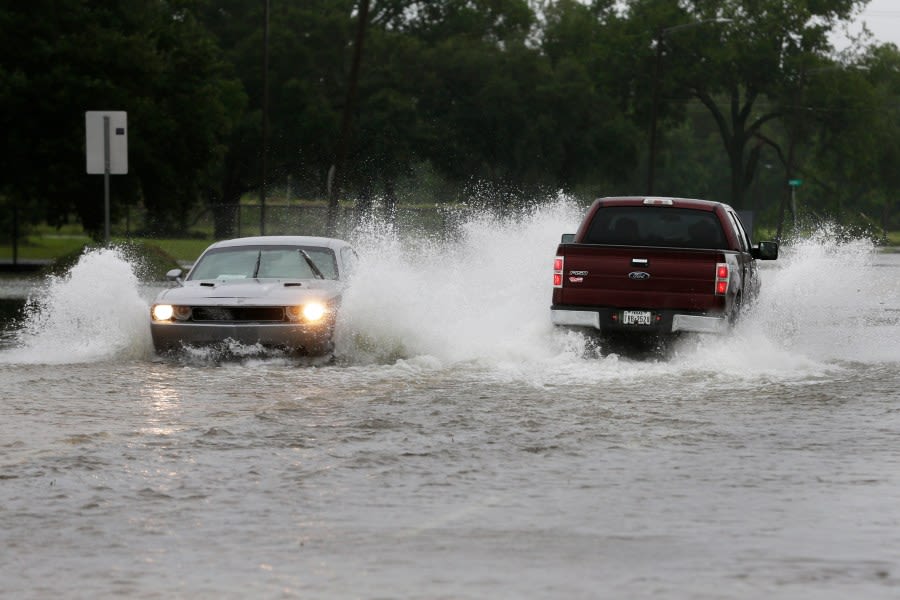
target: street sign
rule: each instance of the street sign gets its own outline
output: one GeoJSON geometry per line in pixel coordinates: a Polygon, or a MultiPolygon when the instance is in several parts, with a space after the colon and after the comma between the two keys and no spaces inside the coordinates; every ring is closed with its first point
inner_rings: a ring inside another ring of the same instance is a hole
{"type": "Polygon", "coordinates": [[[85,115],[86,135],[86,165],[88,174],[128,174],[127,112],[123,111],[86,111],[85,115]]]}
{"type": "Polygon", "coordinates": [[[104,184],[105,239],[108,244],[110,240],[110,204],[109,175],[114,174],[128,174],[127,143],[127,113],[123,111],[85,111],[86,137],[86,165],[88,174],[104,174],[104,184]]]}
{"type": "Polygon", "coordinates": [[[800,179],[791,179],[788,181],[788,185],[792,187],[798,187],[802,185],[803,181],[800,179]]]}

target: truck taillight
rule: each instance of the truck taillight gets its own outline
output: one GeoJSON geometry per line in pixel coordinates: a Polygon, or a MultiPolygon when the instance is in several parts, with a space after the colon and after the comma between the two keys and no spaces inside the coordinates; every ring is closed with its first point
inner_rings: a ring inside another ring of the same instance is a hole
{"type": "Polygon", "coordinates": [[[729,281],[729,266],[725,263],[717,263],[716,268],[715,295],[724,295],[727,293],[729,281]]]}
{"type": "Polygon", "coordinates": [[[554,258],[553,269],[553,288],[561,288],[563,283],[563,273],[564,261],[563,257],[558,256],[554,258]]]}

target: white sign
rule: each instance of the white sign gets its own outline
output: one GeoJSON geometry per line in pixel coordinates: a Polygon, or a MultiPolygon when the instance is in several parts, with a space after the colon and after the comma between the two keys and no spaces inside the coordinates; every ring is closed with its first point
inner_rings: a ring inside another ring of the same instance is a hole
{"type": "Polygon", "coordinates": [[[85,115],[86,135],[86,165],[88,174],[128,174],[127,113],[124,111],[87,111],[85,115]]]}

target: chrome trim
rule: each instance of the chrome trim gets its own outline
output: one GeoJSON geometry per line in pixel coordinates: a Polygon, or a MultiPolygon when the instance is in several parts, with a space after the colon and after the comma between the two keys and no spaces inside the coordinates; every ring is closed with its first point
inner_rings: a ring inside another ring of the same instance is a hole
{"type": "Polygon", "coordinates": [[[598,312],[590,311],[555,310],[551,309],[551,320],[554,325],[583,326],[600,329],[600,317],[598,312]]]}
{"type": "Polygon", "coordinates": [[[726,329],[727,323],[724,318],[693,315],[674,314],[672,324],[672,331],[682,331],[704,333],[721,333],[726,329]]]}

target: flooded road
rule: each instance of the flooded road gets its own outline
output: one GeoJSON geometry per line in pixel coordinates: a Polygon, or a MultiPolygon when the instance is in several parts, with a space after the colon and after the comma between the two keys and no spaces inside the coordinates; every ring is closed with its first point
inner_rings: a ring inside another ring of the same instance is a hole
{"type": "Polygon", "coordinates": [[[359,234],[362,268],[343,307],[336,362],[321,365],[239,349],[243,357],[227,360],[199,353],[163,360],[152,353],[146,315],[154,290],[137,281],[129,264],[112,251],[91,254],[67,276],[30,291],[34,301],[22,320],[8,324],[0,351],[0,564],[1,596],[18,598],[75,597],[194,598],[896,598],[900,588],[900,255],[875,253],[865,241],[844,241],[829,231],[784,248],[781,260],[764,266],[762,299],[730,338],[685,338],[668,357],[598,354],[582,336],[552,330],[549,321],[551,259],[560,232],[573,230],[574,212],[557,206],[510,223],[476,219],[464,225],[455,244],[400,241],[378,230],[359,234]]]}

